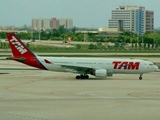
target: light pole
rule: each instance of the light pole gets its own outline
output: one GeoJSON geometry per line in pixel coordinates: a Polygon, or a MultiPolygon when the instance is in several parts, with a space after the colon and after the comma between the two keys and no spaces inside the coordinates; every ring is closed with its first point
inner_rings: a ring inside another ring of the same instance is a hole
{"type": "Polygon", "coordinates": [[[137,35],[137,51],[138,49],[138,33],[137,35]]]}
{"type": "Polygon", "coordinates": [[[40,35],[41,29],[39,29],[39,42],[41,38],[40,39],[41,36],[40,35]]]}
{"type": "Polygon", "coordinates": [[[143,33],[142,35],[142,47],[144,51],[144,44],[143,33]]]}
{"type": "Polygon", "coordinates": [[[84,42],[86,42],[86,33],[84,33],[84,42]]]}
{"type": "Polygon", "coordinates": [[[63,43],[66,43],[65,37],[67,37],[67,35],[64,35],[63,43]]]}
{"type": "Polygon", "coordinates": [[[156,44],[155,39],[155,35],[154,38],[154,50],[156,45],[155,42],[156,44]]]}

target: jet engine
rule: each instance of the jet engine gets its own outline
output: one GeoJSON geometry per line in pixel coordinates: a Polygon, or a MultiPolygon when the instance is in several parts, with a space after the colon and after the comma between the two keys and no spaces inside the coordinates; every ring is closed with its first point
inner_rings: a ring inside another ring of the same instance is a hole
{"type": "Polygon", "coordinates": [[[98,77],[104,78],[107,77],[107,70],[103,69],[97,69],[99,70],[95,70],[95,76],[98,77]]]}

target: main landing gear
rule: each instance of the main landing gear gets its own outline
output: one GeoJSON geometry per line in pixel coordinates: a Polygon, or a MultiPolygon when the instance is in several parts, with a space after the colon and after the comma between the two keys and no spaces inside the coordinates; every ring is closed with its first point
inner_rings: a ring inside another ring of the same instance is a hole
{"type": "Polygon", "coordinates": [[[88,79],[90,77],[86,74],[80,74],[82,75],[78,75],[77,74],[76,79],[88,79]]]}
{"type": "Polygon", "coordinates": [[[142,80],[142,74],[140,74],[139,80],[142,80]]]}

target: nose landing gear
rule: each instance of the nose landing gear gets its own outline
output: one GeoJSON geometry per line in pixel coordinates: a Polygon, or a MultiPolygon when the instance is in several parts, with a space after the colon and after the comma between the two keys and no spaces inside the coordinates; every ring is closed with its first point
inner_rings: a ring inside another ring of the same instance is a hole
{"type": "Polygon", "coordinates": [[[139,80],[142,80],[142,74],[140,74],[139,80]]]}

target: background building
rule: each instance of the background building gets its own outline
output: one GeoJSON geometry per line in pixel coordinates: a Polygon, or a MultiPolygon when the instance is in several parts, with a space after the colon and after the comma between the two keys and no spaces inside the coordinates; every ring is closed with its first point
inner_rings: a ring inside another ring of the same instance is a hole
{"type": "Polygon", "coordinates": [[[57,29],[58,28],[57,25],[58,27],[57,19],[55,18],[51,18],[51,28],[53,29],[57,29]]]}
{"type": "Polygon", "coordinates": [[[52,19],[48,18],[41,18],[35,19],[36,18],[32,19],[32,29],[56,29],[60,27],[58,26],[64,25],[64,28],[71,29],[73,28],[73,20],[71,19],[62,19],[50,18],[52,19]]]}
{"type": "Polygon", "coordinates": [[[67,28],[70,29],[74,28],[73,27],[73,20],[71,19],[66,19],[67,28]]]}
{"type": "Polygon", "coordinates": [[[146,32],[149,32],[154,30],[154,12],[152,11],[146,11],[146,32]]]}
{"type": "Polygon", "coordinates": [[[47,19],[42,19],[42,28],[45,29],[51,29],[51,19],[45,18],[47,19]]]}
{"type": "Polygon", "coordinates": [[[73,20],[71,19],[58,19],[58,24],[59,26],[64,25],[64,28],[71,29],[73,28],[73,20]]]}
{"type": "Polygon", "coordinates": [[[145,7],[141,6],[121,6],[118,8],[115,9],[117,10],[112,10],[112,16],[110,20],[109,18],[108,24],[109,28],[119,28],[119,26],[122,30],[122,26],[124,30],[128,30],[134,32],[135,32],[140,35],[146,32],[153,32],[154,28],[154,12],[152,11],[145,10],[145,7]]]}

